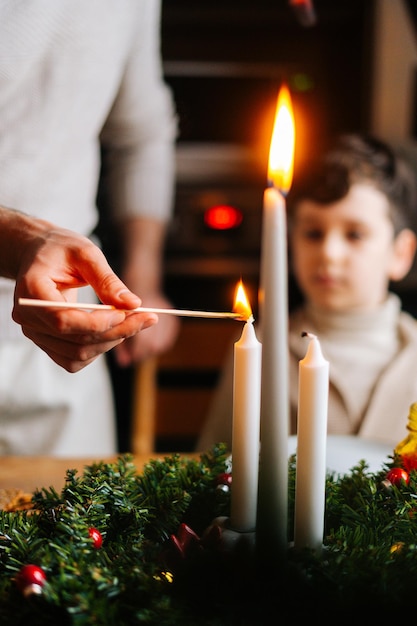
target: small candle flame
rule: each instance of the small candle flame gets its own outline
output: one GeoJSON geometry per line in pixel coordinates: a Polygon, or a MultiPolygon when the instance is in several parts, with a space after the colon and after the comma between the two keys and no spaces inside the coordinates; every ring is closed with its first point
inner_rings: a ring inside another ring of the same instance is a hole
{"type": "Polygon", "coordinates": [[[240,317],[246,321],[253,321],[252,310],[245,291],[242,280],[240,280],[236,288],[235,299],[233,310],[233,312],[237,313],[240,317]]]}
{"type": "Polygon", "coordinates": [[[280,90],[278,96],[275,120],[273,130],[269,155],[268,172],[268,178],[274,186],[284,194],[288,192],[291,186],[293,174],[294,151],[295,141],[295,124],[290,93],[287,86],[283,85],[280,90]]]}

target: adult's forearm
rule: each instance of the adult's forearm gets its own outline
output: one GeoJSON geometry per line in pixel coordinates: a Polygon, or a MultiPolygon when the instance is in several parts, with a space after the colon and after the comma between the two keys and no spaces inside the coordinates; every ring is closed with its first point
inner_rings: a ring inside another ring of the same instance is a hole
{"type": "Polygon", "coordinates": [[[123,276],[128,285],[132,288],[141,290],[138,294],[154,293],[160,290],[162,286],[163,270],[163,258],[166,230],[166,222],[141,217],[125,220],[122,226],[123,258],[123,276]]]}
{"type": "Polygon", "coordinates": [[[30,216],[19,211],[0,206],[0,276],[15,279],[17,276],[21,262],[21,258],[26,246],[30,242],[34,242],[38,238],[42,238],[45,234],[48,228],[48,224],[42,220],[37,219],[30,216]]]}

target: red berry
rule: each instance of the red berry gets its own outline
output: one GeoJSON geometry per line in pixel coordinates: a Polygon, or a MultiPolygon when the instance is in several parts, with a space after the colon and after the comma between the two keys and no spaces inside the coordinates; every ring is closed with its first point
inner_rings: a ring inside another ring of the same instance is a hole
{"type": "Polygon", "coordinates": [[[40,594],[46,578],[44,571],[36,565],[32,564],[29,564],[22,567],[16,578],[16,583],[19,589],[25,596],[30,595],[33,593],[40,594]]]}
{"type": "Polygon", "coordinates": [[[219,474],[216,479],[217,486],[218,485],[224,485],[231,486],[232,482],[232,474],[227,472],[226,472],[219,474]]]}
{"type": "Polygon", "coordinates": [[[406,454],[401,456],[401,463],[404,468],[407,472],[411,472],[413,469],[417,469],[417,455],[416,453],[412,453],[410,454],[406,454]]]}
{"type": "Polygon", "coordinates": [[[409,483],[409,476],[407,472],[403,469],[398,467],[396,467],[389,470],[386,477],[393,485],[400,486],[402,482],[409,483]]]}
{"type": "Polygon", "coordinates": [[[97,549],[101,548],[103,541],[102,535],[101,534],[99,530],[93,527],[90,527],[88,532],[90,537],[93,541],[93,547],[97,549]]]}

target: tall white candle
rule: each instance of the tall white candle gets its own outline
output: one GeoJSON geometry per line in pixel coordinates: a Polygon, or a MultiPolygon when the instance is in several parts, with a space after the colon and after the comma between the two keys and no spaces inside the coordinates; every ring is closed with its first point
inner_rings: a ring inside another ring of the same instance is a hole
{"type": "Polygon", "coordinates": [[[288,365],[288,292],[286,207],[284,197],[292,183],[295,130],[289,89],[284,85],[278,95],[277,109],[270,149],[268,175],[271,186],[264,191],[260,287],[260,315],[262,351],[261,412],[261,437],[257,529],[256,541],[260,558],[272,559],[283,556],[287,548],[288,470],[289,398],[288,365]]]}
{"type": "Polygon", "coordinates": [[[319,341],[316,336],[306,333],[310,340],[305,358],[299,362],[299,387],[298,410],[295,508],[294,547],[298,549],[308,547],[316,551],[321,552],[324,530],[326,463],[326,451],[328,408],[329,376],[329,362],[324,359],[319,341]]]}
{"type": "Polygon", "coordinates": [[[284,198],[275,188],[267,188],[264,194],[261,271],[260,309],[262,354],[261,411],[261,440],[259,482],[259,507],[257,525],[257,542],[259,549],[267,555],[273,551],[277,556],[287,548],[288,467],[289,404],[288,377],[288,300],[287,277],[286,210],[284,198]]]}
{"type": "Polygon", "coordinates": [[[232,480],[230,524],[233,529],[244,532],[254,531],[256,524],[258,482],[260,427],[261,349],[261,345],[256,336],[251,318],[244,326],[241,337],[234,345],[234,393],[233,416],[232,463],[232,480]]]}

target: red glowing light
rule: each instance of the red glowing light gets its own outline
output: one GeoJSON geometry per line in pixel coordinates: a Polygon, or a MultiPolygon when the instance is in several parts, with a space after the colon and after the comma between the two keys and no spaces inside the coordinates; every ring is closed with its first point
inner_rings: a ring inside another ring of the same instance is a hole
{"type": "Polygon", "coordinates": [[[228,230],[236,228],[242,223],[243,217],[242,212],[238,209],[230,205],[214,205],[207,209],[204,214],[204,223],[210,228],[214,230],[228,230]]]}

